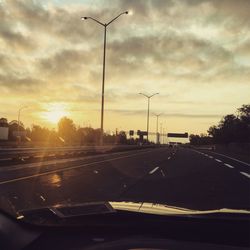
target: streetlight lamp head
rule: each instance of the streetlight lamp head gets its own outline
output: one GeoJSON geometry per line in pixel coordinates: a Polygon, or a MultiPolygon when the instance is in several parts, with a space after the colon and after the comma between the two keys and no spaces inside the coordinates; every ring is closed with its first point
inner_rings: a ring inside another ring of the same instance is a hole
{"type": "Polygon", "coordinates": [[[89,18],[87,17],[81,17],[81,20],[85,20],[89,18]]]}
{"type": "Polygon", "coordinates": [[[123,13],[128,14],[129,14],[129,11],[126,11],[123,13]]]}
{"type": "Polygon", "coordinates": [[[127,11],[126,10],[126,14],[131,15],[133,15],[133,11],[131,10],[127,11]]]}

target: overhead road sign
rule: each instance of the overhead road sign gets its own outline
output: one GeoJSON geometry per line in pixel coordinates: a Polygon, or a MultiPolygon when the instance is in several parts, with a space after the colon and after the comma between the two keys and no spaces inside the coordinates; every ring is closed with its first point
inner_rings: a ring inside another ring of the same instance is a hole
{"type": "Polygon", "coordinates": [[[168,133],[167,136],[168,137],[183,138],[188,138],[188,133],[168,133]]]}
{"type": "Polygon", "coordinates": [[[148,134],[147,131],[145,131],[137,130],[137,135],[142,136],[146,136],[148,134]]]}

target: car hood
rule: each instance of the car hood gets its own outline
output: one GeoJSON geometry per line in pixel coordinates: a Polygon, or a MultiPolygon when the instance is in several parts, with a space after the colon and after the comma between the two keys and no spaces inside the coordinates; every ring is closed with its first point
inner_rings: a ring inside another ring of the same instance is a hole
{"type": "Polygon", "coordinates": [[[246,214],[250,214],[250,210],[225,208],[210,210],[193,210],[185,208],[170,206],[165,204],[142,202],[110,202],[111,205],[114,209],[119,210],[145,213],[161,215],[192,215],[220,213],[235,213],[246,214]]]}
{"type": "Polygon", "coordinates": [[[115,213],[121,211],[125,211],[129,212],[149,214],[160,215],[182,215],[189,216],[215,214],[219,213],[230,214],[250,214],[250,210],[244,210],[224,208],[220,209],[212,210],[194,210],[183,208],[170,206],[165,204],[154,203],[144,202],[129,202],[125,201],[119,202],[115,201],[111,201],[107,202],[105,201],[103,202],[90,202],[70,204],[57,204],[53,206],[47,207],[41,207],[32,209],[24,210],[19,210],[16,214],[16,219],[28,219],[31,215],[36,216],[43,217],[43,215],[54,214],[52,215],[63,219],[92,215],[97,215],[115,213]]]}

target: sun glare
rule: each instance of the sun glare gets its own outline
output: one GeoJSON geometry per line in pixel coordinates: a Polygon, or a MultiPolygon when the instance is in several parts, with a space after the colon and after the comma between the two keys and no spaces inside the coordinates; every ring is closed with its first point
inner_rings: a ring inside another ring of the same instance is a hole
{"type": "Polygon", "coordinates": [[[63,117],[68,115],[68,112],[65,110],[65,106],[61,104],[50,104],[46,109],[48,110],[44,112],[42,116],[43,116],[44,119],[51,123],[58,123],[59,120],[63,117]]]}

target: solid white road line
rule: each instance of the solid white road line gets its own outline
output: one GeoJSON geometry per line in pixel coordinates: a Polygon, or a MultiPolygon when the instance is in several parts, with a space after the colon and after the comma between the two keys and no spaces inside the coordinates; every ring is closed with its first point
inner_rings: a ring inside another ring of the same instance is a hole
{"type": "Polygon", "coordinates": [[[235,167],[229,164],[224,163],[224,165],[230,168],[234,168],[235,167]]]}
{"type": "Polygon", "coordinates": [[[250,166],[250,164],[237,159],[230,157],[226,155],[214,152],[211,153],[215,154],[220,155],[232,160],[233,160],[246,165],[249,166],[250,166]]]}
{"type": "Polygon", "coordinates": [[[149,172],[149,174],[153,174],[155,172],[160,168],[158,167],[155,168],[149,172]]]}
{"type": "Polygon", "coordinates": [[[240,172],[241,174],[249,178],[250,178],[250,174],[248,174],[244,172],[240,172]]]}
{"type": "Polygon", "coordinates": [[[223,162],[221,160],[217,159],[215,159],[215,161],[219,162],[223,162]]]}
{"type": "Polygon", "coordinates": [[[121,159],[128,158],[139,155],[146,154],[152,151],[154,150],[151,150],[151,151],[141,152],[124,156],[114,158],[105,160],[88,163],[83,164],[81,165],[69,167],[62,168],[51,171],[45,171],[47,172],[22,177],[8,180],[0,182],[0,185],[17,182],[20,181],[30,179],[37,177],[48,175],[59,172],[67,171],[69,170],[76,169],[93,165],[112,161],[121,159]]]}

